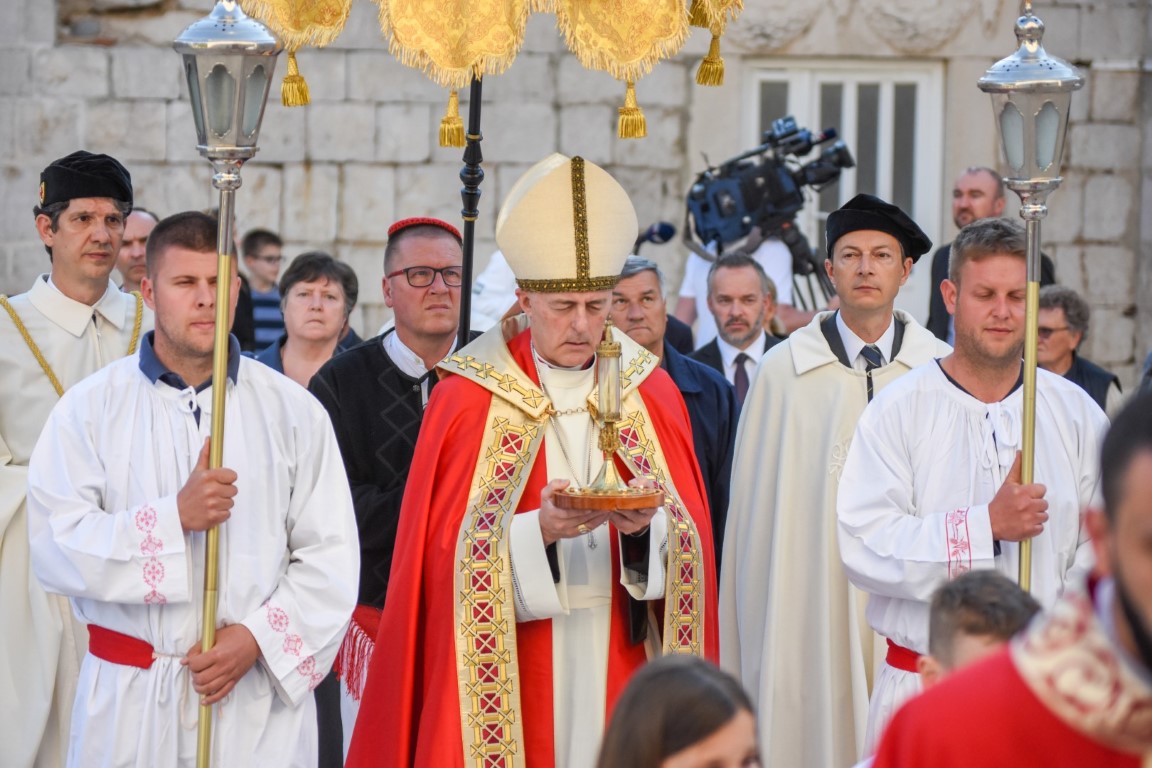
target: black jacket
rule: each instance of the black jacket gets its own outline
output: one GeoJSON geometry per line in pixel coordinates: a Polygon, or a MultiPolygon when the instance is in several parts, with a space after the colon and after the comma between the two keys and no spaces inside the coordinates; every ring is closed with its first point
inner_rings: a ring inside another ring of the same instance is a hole
{"type": "Polygon", "coordinates": [[[692,430],[694,449],[702,474],[710,510],[717,566],[719,568],[729,497],[729,486],[738,412],[734,390],[724,377],[707,366],[676,351],[665,338],[662,364],[682,395],[686,405],[692,430]]]}
{"type": "MultiPolygon", "coordinates": [[[[726,378],[722,357],[719,348],[717,338],[692,353],[689,357],[710,367],[717,371],[726,378]]],[[[766,333],[765,343],[762,352],[766,352],[784,339],[766,333]]]]}

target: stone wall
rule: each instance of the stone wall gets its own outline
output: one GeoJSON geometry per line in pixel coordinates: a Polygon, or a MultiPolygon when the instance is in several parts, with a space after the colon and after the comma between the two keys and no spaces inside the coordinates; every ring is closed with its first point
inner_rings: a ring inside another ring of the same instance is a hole
{"type": "MultiPolygon", "coordinates": [[[[784,56],[938,60],[945,63],[945,130],[939,168],[942,188],[967,164],[996,164],[996,137],[986,99],[973,85],[986,66],[1010,52],[1017,3],[1006,0],[833,0],[753,0],[725,40],[726,86],[710,90],[693,84],[696,63],[707,49],[708,33],[696,29],[681,55],[659,67],[636,88],[650,127],[645,141],[621,141],[615,137],[616,110],[624,88],[605,74],[582,70],[560,41],[551,15],[532,16],[524,49],[508,73],[485,82],[483,118],[485,177],[478,230],[478,267],[492,250],[496,206],[513,180],[531,163],[552,151],[583,155],[617,175],[636,201],[641,223],[683,220],[683,196],[704,155],[717,160],[743,151],[748,112],[742,77],[759,58],[784,56]]],[[[169,45],[183,28],[209,11],[210,0],[7,0],[7,19],[0,36],[0,292],[20,292],[47,264],[31,223],[39,170],[48,162],[79,147],[114,154],[133,172],[139,203],[162,214],[215,205],[208,163],[198,156],[178,58],[169,45]]],[[[309,108],[286,109],[271,97],[256,158],[245,167],[237,202],[239,228],[268,227],[284,234],[288,254],[323,248],[354,265],[363,281],[357,329],[371,333],[388,317],[378,290],[386,229],[393,220],[414,214],[459,219],[460,150],[439,148],[435,137],[446,94],[392,58],[381,40],[372,2],[355,0],[349,26],[331,47],[299,56],[314,102],[309,108]]],[[[1046,48],[1080,65],[1089,82],[1074,98],[1063,185],[1050,199],[1051,214],[1044,224],[1044,248],[1055,257],[1060,279],[1086,294],[1095,309],[1086,355],[1118,371],[1128,385],[1152,340],[1152,232],[1143,222],[1152,222],[1152,107],[1145,64],[1152,36],[1148,10],[1143,0],[1061,0],[1035,6],[1047,25],[1046,48]]],[[[665,265],[677,287],[684,249],[670,244],[645,251],[665,265]]],[[[939,220],[950,222],[946,196],[939,220]]],[[[954,232],[930,233],[944,241],[954,232]]]]}

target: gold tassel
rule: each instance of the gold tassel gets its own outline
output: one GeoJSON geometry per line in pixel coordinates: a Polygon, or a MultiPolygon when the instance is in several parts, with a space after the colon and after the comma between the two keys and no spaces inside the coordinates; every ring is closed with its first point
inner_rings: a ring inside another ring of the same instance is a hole
{"type": "Polygon", "coordinates": [[[645,117],[637,102],[634,83],[629,80],[626,84],[626,92],[625,105],[618,109],[619,116],[618,123],[618,136],[623,139],[634,138],[644,138],[647,134],[645,117]]]}
{"type": "Polygon", "coordinates": [[[287,74],[283,80],[281,92],[283,105],[287,107],[304,106],[310,104],[310,97],[307,84],[303,77],[298,70],[295,51],[290,51],[288,55],[287,74]]]}
{"type": "Polygon", "coordinates": [[[440,123],[439,134],[439,146],[444,147],[465,147],[465,138],[463,122],[459,114],[459,106],[458,91],[454,89],[450,92],[447,109],[440,123]]]}
{"type": "Polygon", "coordinates": [[[689,24],[694,27],[707,28],[711,26],[706,7],[705,0],[692,0],[689,12],[689,24]]]}
{"type": "Polygon", "coordinates": [[[724,81],[724,62],[720,54],[720,35],[713,33],[708,55],[702,60],[696,75],[696,84],[703,86],[722,86],[724,81]]]}

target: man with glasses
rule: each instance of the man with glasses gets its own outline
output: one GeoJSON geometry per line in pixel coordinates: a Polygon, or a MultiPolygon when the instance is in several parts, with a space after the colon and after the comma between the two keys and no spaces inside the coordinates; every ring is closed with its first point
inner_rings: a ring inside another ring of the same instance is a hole
{"type": "Polygon", "coordinates": [[[1086,391],[1109,416],[1113,416],[1124,402],[1118,377],[1113,373],[1078,355],[1078,349],[1088,331],[1090,312],[1087,302],[1072,289],[1064,286],[1050,285],[1042,288],[1039,297],[1037,365],[1077,384],[1086,391]]]}
{"type": "Polygon", "coordinates": [[[435,218],[408,218],[390,226],[384,257],[383,296],[394,315],[396,325],[380,336],[352,348],[328,361],[311,380],[310,389],[331,416],[351,487],[360,536],[361,558],[358,604],[337,664],[346,688],[343,703],[320,692],[317,709],[321,718],[321,765],[342,765],[342,731],[350,734],[389,581],[401,503],[426,404],[437,378],[431,371],[454,347],[458,327],[462,264],[461,235],[451,224],[435,218]]]}
{"type": "Polygon", "coordinates": [[[246,234],[241,243],[241,249],[250,287],[256,351],[262,351],[277,341],[284,330],[284,322],[279,291],[277,285],[283,259],[282,251],[283,243],[279,236],[267,229],[253,229],[246,234]]]}

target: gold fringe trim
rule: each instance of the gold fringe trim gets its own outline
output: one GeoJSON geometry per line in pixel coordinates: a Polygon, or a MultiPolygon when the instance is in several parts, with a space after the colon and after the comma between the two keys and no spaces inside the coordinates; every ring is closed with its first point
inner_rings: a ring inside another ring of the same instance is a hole
{"type": "Polygon", "coordinates": [[[692,0],[689,12],[689,22],[691,26],[709,29],[716,33],[722,33],[727,24],[735,20],[743,10],[743,0],[692,0]]]}
{"type": "Polygon", "coordinates": [[[465,147],[464,125],[459,113],[459,102],[457,90],[451,90],[446,111],[440,123],[439,136],[439,146],[444,147],[465,147]]]}
{"type": "Polygon", "coordinates": [[[310,102],[310,96],[307,84],[303,77],[298,70],[295,51],[290,51],[288,55],[287,74],[282,82],[281,92],[282,104],[287,107],[307,106],[310,102]]]}
{"type": "Polygon", "coordinates": [[[692,0],[691,6],[689,12],[689,23],[691,27],[707,28],[711,26],[711,20],[708,8],[704,0],[692,0]]]}
{"type": "MultiPolygon", "coordinates": [[[[488,54],[480,56],[469,62],[448,64],[437,60],[425,50],[408,46],[397,39],[391,19],[390,0],[374,0],[379,7],[378,18],[382,36],[388,40],[388,50],[403,66],[419,70],[437,85],[445,89],[458,90],[469,87],[474,78],[482,79],[486,75],[500,75],[509,68],[522,48],[527,20],[531,13],[547,6],[538,2],[526,2],[514,22],[519,33],[512,48],[505,54],[488,54]]],[[[458,59],[460,53],[454,52],[458,59]]]]}
{"type": "Polygon", "coordinates": [[[259,20],[271,29],[282,42],[286,50],[293,52],[305,46],[323,47],[334,41],[343,31],[348,19],[351,8],[351,0],[343,1],[337,14],[326,19],[323,25],[312,24],[301,28],[288,27],[282,22],[284,15],[279,11],[284,0],[241,0],[240,4],[245,13],[259,20]]]}
{"type": "Polygon", "coordinates": [[[708,54],[701,62],[696,75],[696,84],[703,86],[722,86],[724,81],[724,62],[720,54],[720,36],[714,32],[713,34],[708,54]]]}
{"type": "Polygon", "coordinates": [[[557,25],[564,36],[566,45],[572,52],[583,67],[606,72],[616,80],[635,81],[647,75],[658,62],[673,56],[680,51],[691,32],[686,14],[681,14],[679,23],[674,34],[659,41],[653,41],[648,51],[643,55],[629,61],[622,61],[600,48],[589,49],[582,44],[577,32],[578,28],[568,14],[562,12],[562,8],[556,8],[557,25]]]}
{"type": "Polygon", "coordinates": [[[618,108],[619,117],[618,122],[618,135],[620,139],[642,138],[647,135],[645,117],[636,99],[634,83],[630,80],[626,84],[625,106],[618,108]]]}

